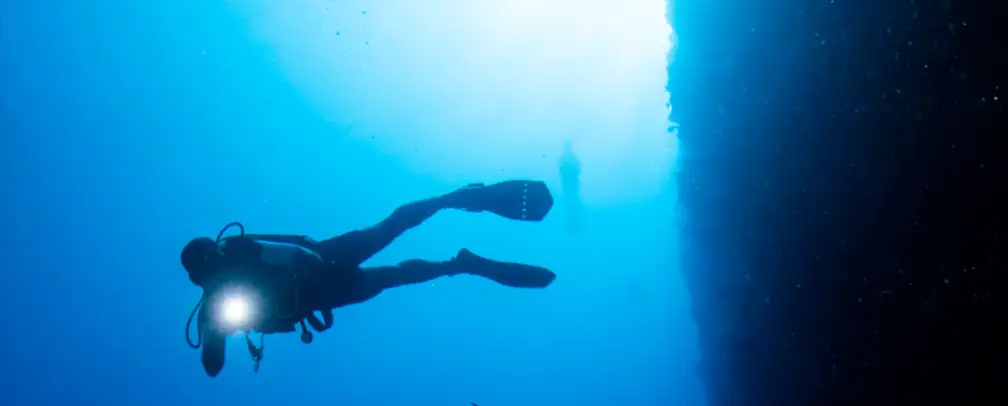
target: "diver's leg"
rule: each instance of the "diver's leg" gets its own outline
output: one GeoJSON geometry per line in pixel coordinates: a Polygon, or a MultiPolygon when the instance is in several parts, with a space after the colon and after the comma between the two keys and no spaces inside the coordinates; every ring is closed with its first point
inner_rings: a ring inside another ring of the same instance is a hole
{"type": "Polygon", "coordinates": [[[456,267],[450,262],[439,262],[414,259],[402,262],[395,266],[390,266],[366,268],[363,271],[366,276],[366,282],[374,289],[382,290],[402,286],[428,282],[443,276],[453,276],[459,273],[456,267]]]}
{"type": "Polygon", "coordinates": [[[553,203],[552,198],[544,184],[512,181],[485,188],[481,185],[471,185],[443,195],[409,203],[399,207],[388,217],[376,225],[361,230],[357,230],[320,242],[316,246],[317,251],[327,263],[333,265],[358,266],[388,245],[406,231],[421,224],[442,209],[458,209],[474,212],[488,210],[512,219],[525,219],[529,216],[541,219],[549,210],[553,203]],[[527,195],[533,192],[536,198],[530,200],[527,195]],[[509,196],[503,197],[499,195],[506,192],[509,196]],[[485,193],[488,189],[496,193],[485,193]],[[530,185],[540,185],[530,189],[530,185]]]}
{"type": "Polygon", "coordinates": [[[400,286],[427,282],[443,276],[449,276],[457,274],[454,267],[448,262],[435,262],[420,260],[409,260],[394,266],[371,267],[362,269],[357,268],[349,272],[329,274],[316,278],[313,284],[315,289],[315,300],[312,307],[317,310],[322,309],[331,309],[364,302],[378,296],[383,290],[400,286]]]}
{"type": "Polygon", "coordinates": [[[394,287],[427,282],[442,276],[452,276],[460,274],[467,274],[486,278],[506,286],[521,288],[540,288],[548,286],[557,277],[553,272],[543,267],[490,260],[479,256],[463,248],[451,261],[438,262],[415,259],[403,262],[395,266],[367,268],[363,272],[372,289],[382,290],[394,287]]]}
{"type": "Polygon", "coordinates": [[[522,264],[495,261],[483,258],[464,249],[451,261],[429,261],[416,259],[405,261],[397,265],[359,269],[350,278],[330,284],[333,299],[325,303],[334,307],[363,302],[376,296],[384,290],[397,287],[428,282],[441,277],[462,274],[468,274],[486,278],[506,286],[521,288],[542,288],[548,286],[557,276],[546,268],[522,264]]]}
{"type": "Polygon", "coordinates": [[[350,267],[356,267],[386,247],[406,231],[421,224],[442,209],[448,208],[447,201],[444,196],[440,196],[409,203],[399,207],[388,217],[376,225],[360,230],[356,230],[318,243],[316,247],[319,253],[327,263],[350,267]]]}

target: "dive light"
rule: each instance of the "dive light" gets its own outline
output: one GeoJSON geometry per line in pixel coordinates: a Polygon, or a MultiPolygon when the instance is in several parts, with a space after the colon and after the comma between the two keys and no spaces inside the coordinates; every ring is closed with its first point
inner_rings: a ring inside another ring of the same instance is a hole
{"type": "Polygon", "coordinates": [[[213,304],[213,311],[219,328],[225,331],[248,331],[256,326],[261,314],[261,301],[256,293],[250,289],[235,286],[218,292],[213,304]]]}

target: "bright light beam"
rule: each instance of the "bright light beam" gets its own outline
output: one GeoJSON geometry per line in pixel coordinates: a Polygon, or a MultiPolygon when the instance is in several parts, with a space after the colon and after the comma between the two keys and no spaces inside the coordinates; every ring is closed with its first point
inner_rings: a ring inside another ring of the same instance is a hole
{"type": "Polygon", "coordinates": [[[225,299],[224,300],[221,307],[223,320],[232,326],[243,326],[247,324],[249,320],[249,315],[250,311],[249,304],[246,298],[239,296],[232,296],[225,299]]]}

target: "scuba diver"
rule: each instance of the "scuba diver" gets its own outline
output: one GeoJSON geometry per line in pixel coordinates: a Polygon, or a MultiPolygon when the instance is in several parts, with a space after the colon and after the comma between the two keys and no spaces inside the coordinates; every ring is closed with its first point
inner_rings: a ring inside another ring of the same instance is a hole
{"type": "Polygon", "coordinates": [[[491,185],[473,184],[447,194],[403,205],[378,224],[318,242],[302,235],[282,235],[246,234],[242,223],[230,223],[222,229],[215,240],[208,238],[195,238],[182,249],[181,261],[192,283],[203,289],[203,295],[186,322],[186,339],[191,348],[202,349],[201,361],[207,374],[213,378],[224,368],[226,337],[240,331],[245,333],[245,340],[257,372],[263,355],[263,335],[294,332],[300,324],[302,342],[311,343],[313,336],[306,323],[320,333],[333,325],[333,309],[368,301],[387,289],[426,282],[440,277],[463,274],[479,276],[506,286],[521,288],[546,288],[555,278],[555,274],[543,267],[490,260],[463,249],[449,261],[408,260],[392,266],[360,267],[363,263],[408,230],[419,225],[442,209],[457,209],[472,212],[490,212],[513,220],[539,222],[548,214],[553,204],[553,196],[542,181],[511,180],[491,185]],[[197,320],[197,341],[190,340],[190,329],[194,316],[197,320]],[[252,331],[261,333],[258,347],[250,338],[252,331]],[[222,237],[232,227],[238,227],[239,235],[222,237]]]}
{"type": "Polygon", "coordinates": [[[564,148],[559,160],[559,172],[561,179],[561,184],[567,206],[568,224],[568,229],[572,232],[576,232],[581,231],[583,206],[580,194],[580,183],[581,165],[580,161],[574,152],[573,143],[573,139],[567,139],[564,144],[564,148]]]}

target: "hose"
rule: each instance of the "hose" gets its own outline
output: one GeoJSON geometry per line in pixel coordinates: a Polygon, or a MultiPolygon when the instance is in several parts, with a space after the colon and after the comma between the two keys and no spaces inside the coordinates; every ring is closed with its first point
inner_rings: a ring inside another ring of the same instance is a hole
{"type": "Polygon", "coordinates": [[[186,323],[185,330],[186,343],[193,349],[199,349],[202,344],[202,326],[197,322],[197,339],[195,343],[191,340],[190,334],[191,325],[194,318],[198,311],[205,302],[205,294],[203,294],[191,313],[186,323]]]}

